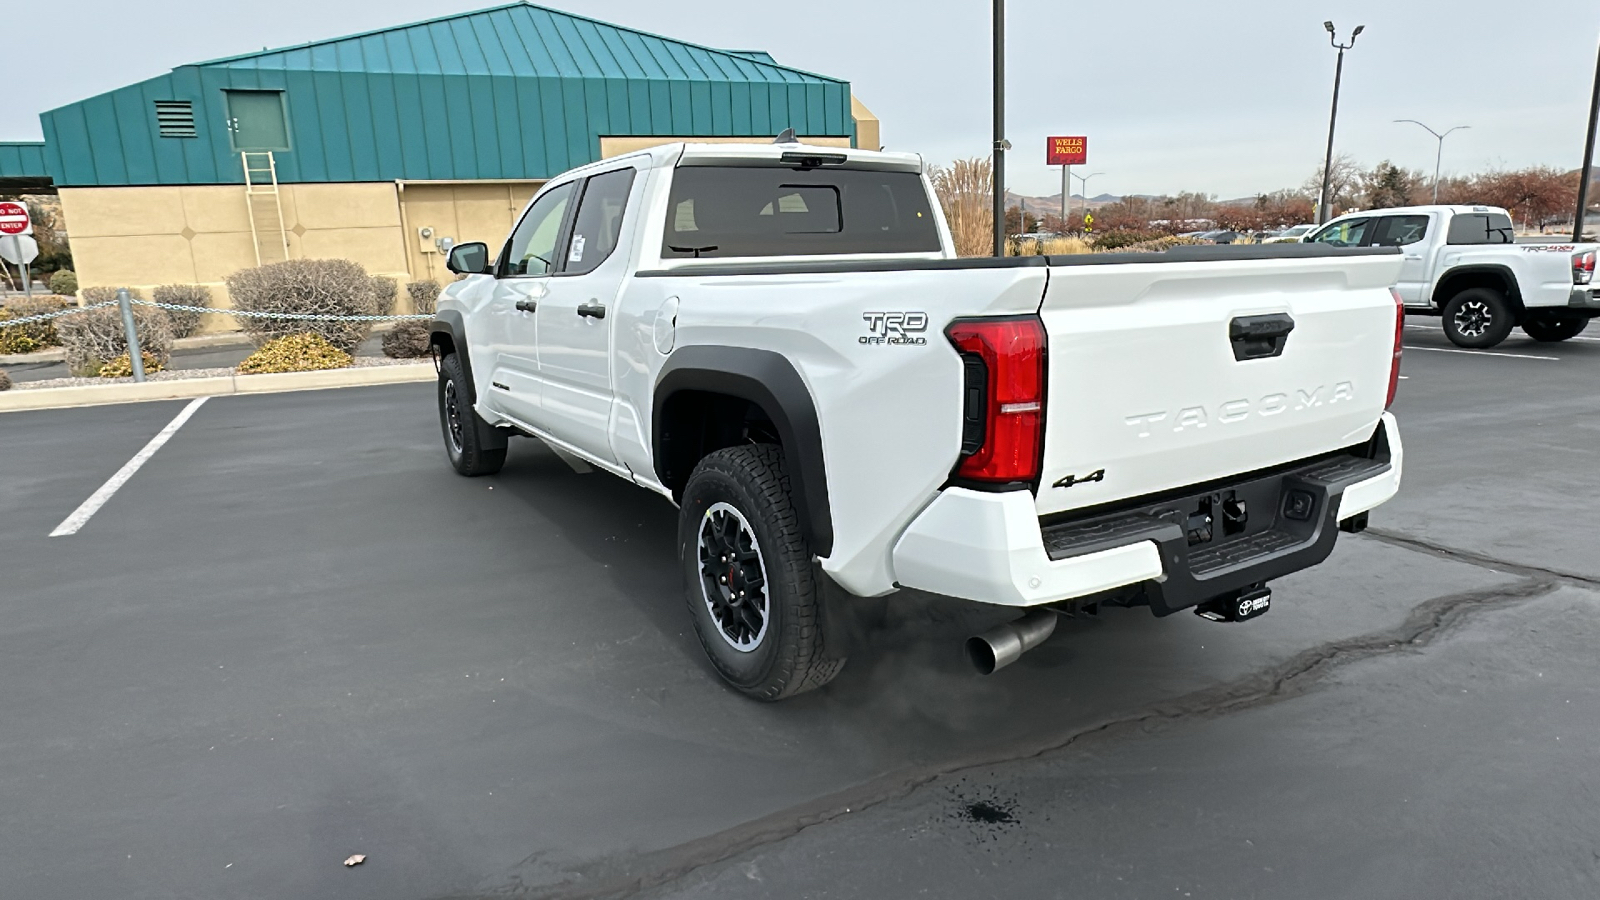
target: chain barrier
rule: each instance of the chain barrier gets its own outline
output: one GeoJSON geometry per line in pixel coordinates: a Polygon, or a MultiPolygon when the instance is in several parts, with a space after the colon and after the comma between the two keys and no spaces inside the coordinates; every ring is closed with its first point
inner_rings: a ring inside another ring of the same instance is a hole
{"type": "MultiPolygon", "coordinates": [[[[342,321],[363,322],[432,320],[433,314],[348,315],[281,313],[270,313],[153,302],[140,299],[131,299],[131,304],[173,311],[222,314],[248,318],[300,321],[342,321]]],[[[105,301],[83,307],[72,307],[57,311],[10,319],[0,319],[0,328],[39,322],[117,305],[116,301],[105,301]]]]}

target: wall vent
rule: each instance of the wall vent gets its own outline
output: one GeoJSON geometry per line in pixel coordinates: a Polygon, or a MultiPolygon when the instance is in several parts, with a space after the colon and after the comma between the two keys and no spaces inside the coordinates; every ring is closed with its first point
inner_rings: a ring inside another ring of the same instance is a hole
{"type": "Polygon", "coordinates": [[[197,137],[192,101],[179,101],[158,101],[154,103],[160,137],[177,138],[192,138],[197,137]]]}

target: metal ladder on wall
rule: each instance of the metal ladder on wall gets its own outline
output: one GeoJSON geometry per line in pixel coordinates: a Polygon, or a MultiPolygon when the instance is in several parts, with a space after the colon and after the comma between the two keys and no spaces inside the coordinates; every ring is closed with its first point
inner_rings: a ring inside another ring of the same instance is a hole
{"type": "Polygon", "coordinates": [[[290,256],[273,153],[269,151],[241,151],[246,189],[245,193],[257,265],[287,260],[290,256]]]}

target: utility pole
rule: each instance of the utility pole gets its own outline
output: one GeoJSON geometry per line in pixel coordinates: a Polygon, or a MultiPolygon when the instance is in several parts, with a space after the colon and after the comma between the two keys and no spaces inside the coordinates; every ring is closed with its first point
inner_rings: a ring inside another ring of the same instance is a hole
{"type": "Polygon", "coordinates": [[[1364,30],[1364,26],[1358,26],[1352,31],[1349,44],[1342,44],[1338,42],[1334,25],[1330,20],[1323,23],[1330,36],[1330,43],[1338,51],[1336,69],[1324,170],[1318,212],[1317,225],[1328,221],[1330,200],[1329,195],[1335,128],[1344,52],[1353,47],[1357,36],[1364,30]]]}
{"type": "Polygon", "coordinates": [[[1005,152],[1009,145],[1005,138],[1005,43],[1004,39],[1005,21],[1005,0],[993,0],[993,159],[993,256],[998,257],[1005,256],[1005,152]]]}
{"type": "Polygon", "coordinates": [[[1411,123],[1421,126],[1438,140],[1438,148],[1436,154],[1436,167],[1433,185],[1433,204],[1437,205],[1442,156],[1442,144],[1445,137],[1456,130],[1469,129],[1471,125],[1462,125],[1453,127],[1441,133],[1435,131],[1425,124],[1417,120],[1411,119],[1393,120],[1397,123],[1411,123]]]}
{"type": "Polygon", "coordinates": [[[1068,212],[1070,180],[1070,165],[1062,165],[1062,172],[1061,228],[1061,233],[1066,234],[1068,230],[1067,222],[1068,212]]]}
{"type": "Polygon", "coordinates": [[[1591,99],[1591,105],[1586,136],[1583,167],[1581,171],[1573,235],[1573,243],[1581,242],[1588,198],[1588,190],[1595,149],[1597,124],[1600,124],[1600,54],[1597,54],[1597,63],[1596,76],[1591,99]]]}

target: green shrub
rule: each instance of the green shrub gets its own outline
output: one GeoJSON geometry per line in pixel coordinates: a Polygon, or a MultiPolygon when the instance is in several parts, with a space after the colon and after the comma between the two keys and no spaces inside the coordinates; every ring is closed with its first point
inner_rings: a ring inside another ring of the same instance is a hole
{"type": "Polygon", "coordinates": [[[1140,242],[1121,248],[1125,252],[1161,252],[1175,246],[1196,245],[1206,243],[1194,238],[1169,235],[1146,241],[1140,242]]]}
{"type": "Polygon", "coordinates": [[[1136,244],[1159,239],[1167,236],[1161,232],[1151,232],[1128,230],[1117,230],[1099,234],[1092,237],[1091,242],[1097,251],[1117,250],[1136,244]]]}
{"type": "MultiPolygon", "coordinates": [[[[96,376],[107,362],[129,353],[121,310],[117,305],[86,310],[55,320],[69,369],[78,377],[96,376]]],[[[170,360],[172,336],[169,318],[163,310],[145,306],[132,306],[131,310],[141,350],[150,354],[164,367],[170,360]]]]}
{"type": "Polygon", "coordinates": [[[437,311],[437,301],[441,288],[437,281],[423,281],[411,282],[406,285],[407,292],[412,302],[414,313],[432,315],[437,311]]]}
{"type": "Polygon", "coordinates": [[[350,354],[334,346],[322,336],[312,333],[298,333],[270,340],[238,365],[239,374],[257,374],[322,370],[344,368],[353,364],[350,354]]]}
{"type": "Polygon", "coordinates": [[[382,351],[387,357],[404,359],[424,357],[430,354],[430,329],[426,323],[418,320],[403,320],[383,336],[382,351]]]}
{"type": "Polygon", "coordinates": [[[374,293],[377,303],[377,315],[390,315],[394,313],[397,299],[398,283],[396,279],[386,276],[373,276],[372,281],[374,293]]]}
{"type": "Polygon", "coordinates": [[[74,272],[69,269],[61,269],[52,274],[48,281],[48,289],[55,294],[65,296],[75,296],[78,290],[78,281],[74,272]]]}
{"type": "MultiPolygon", "coordinates": [[[[105,302],[113,302],[117,300],[117,287],[97,286],[80,289],[79,298],[87,305],[105,302]]],[[[142,299],[142,293],[137,288],[129,288],[130,298],[135,299],[142,299]]]]}
{"type": "MultiPolygon", "coordinates": [[[[106,378],[131,377],[133,373],[130,353],[124,352],[119,356],[104,364],[99,368],[97,373],[99,377],[106,378]]],[[[164,367],[163,363],[153,354],[141,348],[141,359],[143,363],[143,368],[146,375],[161,371],[164,367]]]]}
{"type": "MultiPolygon", "coordinates": [[[[153,302],[178,305],[210,308],[211,304],[211,294],[209,288],[202,285],[186,284],[159,285],[152,290],[153,302]]],[[[188,311],[167,310],[174,338],[185,338],[193,335],[198,328],[203,313],[188,311]]]]}
{"type": "Polygon", "coordinates": [[[0,369],[0,392],[1,392],[11,389],[12,383],[8,374],[2,369],[0,369]]]}
{"type": "Polygon", "coordinates": [[[59,311],[70,305],[56,299],[39,298],[34,300],[15,300],[0,308],[0,354],[21,354],[59,345],[60,340],[54,324],[60,319],[38,321],[20,325],[4,326],[6,320],[59,311]]]}
{"type": "MultiPolygon", "coordinates": [[[[233,273],[226,278],[229,293],[236,309],[248,312],[323,315],[373,315],[377,313],[378,303],[372,280],[361,266],[348,260],[328,259],[302,259],[274,263],[233,273]]],[[[371,332],[372,321],[338,321],[240,317],[241,327],[260,349],[276,339],[298,334],[316,334],[337,349],[349,353],[371,332]]]]}

